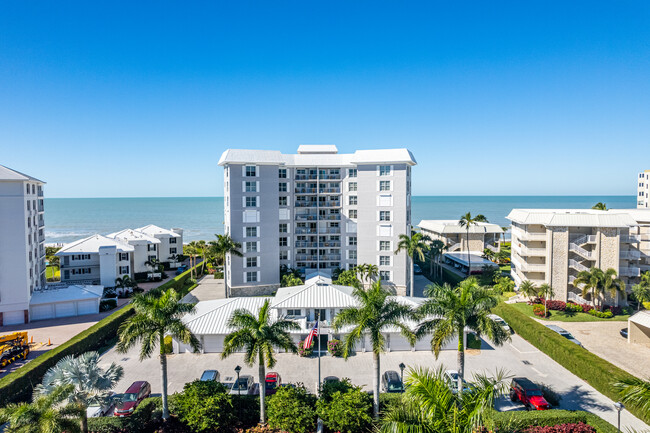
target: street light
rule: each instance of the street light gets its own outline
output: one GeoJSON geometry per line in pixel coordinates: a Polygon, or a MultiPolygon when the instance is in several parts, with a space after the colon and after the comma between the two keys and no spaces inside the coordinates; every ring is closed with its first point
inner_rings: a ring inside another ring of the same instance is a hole
{"type": "Polygon", "coordinates": [[[240,372],[242,368],[238,364],[234,369],[237,375],[237,381],[236,383],[238,392],[238,396],[240,396],[241,387],[239,382],[240,372]]]}
{"type": "Polygon", "coordinates": [[[621,411],[625,408],[623,404],[620,402],[616,402],[614,405],[618,413],[618,426],[617,424],[618,432],[620,433],[621,415],[621,411]]]}
{"type": "Polygon", "coordinates": [[[401,371],[401,381],[402,391],[404,391],[403,373],[403,372],[406,367],[404,363],[400,363],[399,366],[399,367],[401,371]]]}

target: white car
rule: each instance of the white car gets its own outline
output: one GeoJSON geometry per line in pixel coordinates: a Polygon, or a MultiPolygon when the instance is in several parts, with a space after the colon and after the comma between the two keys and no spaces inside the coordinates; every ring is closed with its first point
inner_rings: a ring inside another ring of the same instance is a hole
{"type": "Polygon", "coordinates": [[[491,314],[487,316],[499,324],[508,334],[512,334],[512,330],[510,327],[505,321],[504,319],[499,316],[494,314],[491,314]]]}
{"type": "MultiPolygon", "coordinates": [[[[446,370],[444,374],[445,380],[453,394],[457,393],[458,389],[458,381],[459,373],[455,370],[446,370]]],[[[472,391],[471,385],[463,379],[463,393],[472,391]]]]}
{"type": "Polygon", "coordinates": [[[91,418],[100,417],[104,416],[111,412],[114,407],[115,403],[115,396],[118,394],[113,393],[104,403],[100,404],[94,404],[87,407],[87,418],[91,418]]]}

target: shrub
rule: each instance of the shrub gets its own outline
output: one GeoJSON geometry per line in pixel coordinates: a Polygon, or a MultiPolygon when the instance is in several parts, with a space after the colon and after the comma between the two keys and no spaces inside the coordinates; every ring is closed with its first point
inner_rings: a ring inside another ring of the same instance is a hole
{"type": "Polygon", "coordinates": [[[650,302],[643,302],[642,304],[644,308],[644,309],[649,310],[650,310],[650,302]]]}
{"type": "Polygon", "coordinates": [[[333,339],[328,341],[327,347],[328,351],[332,356],[339,357],[343,356],[343,351],[342,342],[337,339],[333,339]]]}
{"type": "Polygon", "coordinates": [[[164,351],[166,354],[170,354],[173,353],[172,337],[169,335],[164,337],[164,351]]]}
{"type": "Polygon", "coordinates": [[[259,421],[259,409],[260,411],[259,397],[255,396],[243,395],[240,396],[236,395],[231,395],[234,412],[236,415],[236,424],[238,428],[246,429],[257,425],[259,421]]]}
{"type": "Polygon", "coordinates": [[[552,314],[550,314],[550,310],[545,310],[544,305],[536,304],[534,305],[533,306],[533,311],[536,316],[543,317],[548,317],[552,314]]]}
{"type": "Polygon", "coordinates": [[[182,422],[186,424],[194,431],[200,432],[231,429],[235,423],[235,416],[231,397],[224,386],[220,383],[213,381],[204,381],[196,380],[185,385],[183,391],[173,395],[170,399],[170,412],[174,413],[182,422]]]}
{"type": "Polygon", "coordinates": [[[315,411],[316,397],[308,392],[301,383],[295,387],[280,387],[275,394],[269,397],[267,405],[268,422],[270,427],[276,429],[287,432],[298,433],[303,433],[315,431],[316,421],[317,416],[315,411]]]}
{"type": "Polygon", "coordinates": [[[617,433],[617,428],[592,413],[581,411],[554,410],[544,411],[521,411],[493,412],[491,417],[494,420],[497,431],[519,431],[524,430],[528,427],[532,427],[555,426],[561,424],[569,424],[586,423],[593,427],[599,433],[617,433]]]}
{"type": "Polygon", "coordinates": [[[590,425],[581,422],[577,423],[560,424],[553,426],[532,426],[523,431],[526,433],[596,433],[596,430],[590,425]]]}
{"type": "Polygon", "coordinates": [[[402,400],[403,394],[399,393],[380,393],[379,398],[379,404],[380,412],[385,412],[389,410],[393,407],[402,405],[402,400]]]}
{"type": "Polygon", "coordinates": [[[601,311],[603,312],[593,309],[589,311],[590,316],[591,315],[600,318],[611,318],[615,315],[610,311],[608,310],[606,311],[601,311]]]}
{"type": "Polygon", "coordinates": [[[305,349],[304,346],[304,341],[300,341],[298,345],[298,352],[299,356],[304,357],[309,357],[313,355],[314,340],[312,340],[312,342],[309,348],[305,349]]]}
{"type": "Polygon", "coordinates": [[[117,307],[117,300],[116,298],[112,298],[110,299],[105,299],[101,301],[100,302],[99,307],[99,311],[102,312],[108,311],[117,307]]]}
{"type": "Polygon", "coordinates": [[[322,420],[325,427],[332,431],[354,433],[358,433],[367,430],[371,426],[372,420],[371,414],[372,408],[372,398],[368,393],[364,392],[358,387],[353,387],[344,392],[337,391],[330,395],[329,400],[321,399],[316,403],[317,413],[322,420]]]}
{"type": "Polygon", "coordinates": [[[142,432],[153,432],[155,428],[154,426],[161,417],[161,399],[157,397],[146,399],[139,405],[130,417],[121,418],[115,417],[88,418],[88,428],[90,433],[119,433],[142,432]]]}
{"type": "Polygon", "coordinates": [[[573,313],[583,312],[583,310],[582,306],[579,305],[574,303],[566,303],[564,312],[565,311],[568,312],[575,312],[573,313]]]}
{"type": "Polygon", "coordinates": [[[349,379],[345,377],[343,380],[332,382],[323,383],[321,386],[321,391],[320,395],[322,400],[328,401],[331,400],[333,395],[338,392],[344,393],[354,388],[349,379]]]}

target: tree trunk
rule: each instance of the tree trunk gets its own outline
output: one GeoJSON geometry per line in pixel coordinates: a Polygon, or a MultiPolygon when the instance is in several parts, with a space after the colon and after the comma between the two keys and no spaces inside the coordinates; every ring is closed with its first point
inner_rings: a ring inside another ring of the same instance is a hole
{"type": "Polygon", "coordinates": [[[464,355],[464,327],[463,325],[459,331],[458,340],[459,338],[458,345],[458,355],[457,353],[458,361],[458,391],[459,395],[462,394],[463,389],[464,371],[464,366],[465,362],[464,355]]]}
{"type": "Polygon", "coordinates": [[[259,358],[259,372],[258,370],[259,375],[260,409],[260,423],[263,424],[265,423],[265,393],[266,395],[265,386],[265,368],[263,355],[260,351],[259,358]]]}
{"type": "Polygon", "coordinates": [[[86,409],[88,409],[82,405],[80,405],[82,409],[81,426],[82,432],[84,433],[88,433],[88,422],[86,409]]]}
{"type": "Polygon", "coordinates": [[[414,262],[415,262],[414,258],[411,258],[410,275],[410,296],[414,296],[414,262]]]}
{"type": "Polygon", "coordinates": [[[380,369],[380,355],[373,350],[373,365],[374,369],[373,380],[373,414],[375,419],[379,419],[379,395],[380,391],[379,387],[380,369]]]}
{"type": "Polygon", "coordinates": [[[471,276],[471,263],[469,237],[469,226],[468,224],[467,232],[467,236],[466,240],[468,260],[468,276],[471,276]]]}
{"type": "Polygon", "coordinates": [[[163,420],[167,419],[169,415],[168,409],[167,386],[167,363],[165,351],[164,346],[164,333],[161,332],[160,337],[160,357],[161,373],[162,395],[162,416],[163,420]]]}
{"type": "Polygon", "coordinates": [[[227,278],[227,254],[224,254],[223,267],[224,273],[223,271],[224,281],[224,285],[225,297],[228,298],[230,297],[228,289],[227,278]]]}

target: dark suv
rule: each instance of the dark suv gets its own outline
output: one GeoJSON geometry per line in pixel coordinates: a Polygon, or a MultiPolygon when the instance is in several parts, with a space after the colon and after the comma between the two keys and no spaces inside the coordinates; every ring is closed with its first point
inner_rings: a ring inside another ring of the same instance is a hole
{"type": "Polygon", "coordinates": [[[381,385],[384,392],[393,393],[403,392],[404,391],[402,382],[399,375],[396,371],[391,370],[384,373],[381,378],[381,385]]]}
{"type": "Polygon", "coordinates": [[[531,409],[538,410],[546,410],[551,409],[551,405],[544,399],[542,391],[538,385],[526,378],[513,378],[512,381],[510,391],[510,399],[514,402],[519,401],[525,406],[527,410],[531,409]]]}

